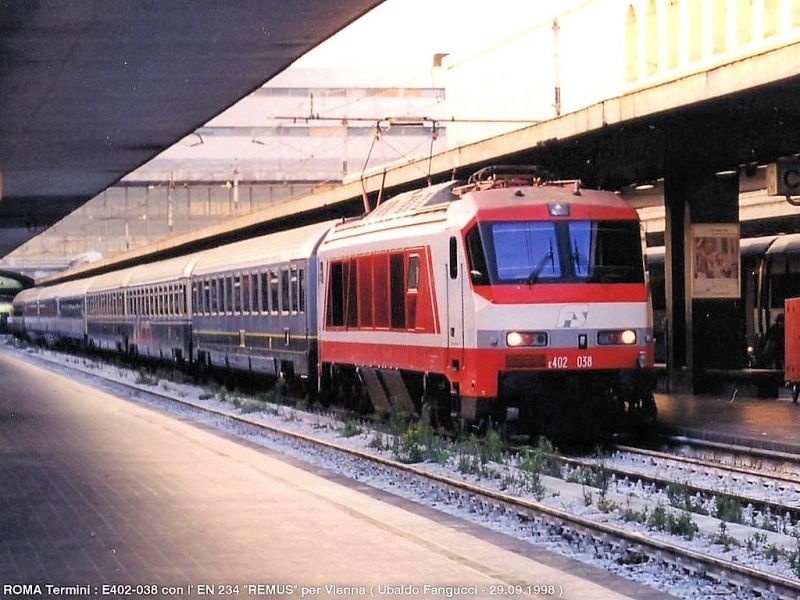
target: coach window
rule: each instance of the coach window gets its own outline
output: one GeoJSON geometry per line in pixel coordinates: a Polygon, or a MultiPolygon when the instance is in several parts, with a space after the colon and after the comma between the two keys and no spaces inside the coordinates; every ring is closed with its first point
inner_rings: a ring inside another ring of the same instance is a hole
{"type": "Polygon", "coordinates": [[[191,282],[191,297],[192,301],[191,312],[197,314],[195,313],[199,313],[200,305],[200,286],[196,280],[191,282]]]}
{"type": "Polygon", "coordinates": [[[281,312],[287,315],[290,311],[290,273],[288,268],[281,268],[281,312]]]}
{"type": "Polygon", "coordinates": [[[232,301],[231,303],[233,312],[237,314],[241,312],[242,308],[241,304],[242,284],[242,276],[237,274],[232,279],[232,301]]]}
{"type": "Polygon", "coordinates": [[[299,312],[304,314],[306,301],[305,292],[305,286],[304,269],[300,268],[302,269],[298,269],[297,282],[297,286],[298,294],[297,294],[299,306],[299,312]]]}
{"type": "Polygon", "coordinates": [[[264,314],[268,312],[268,275],[264,272],[258,272],[258,309],[261,314],[264,314]]]}
{"type": "Polygon", "coordinates": [[[231,276],[227,276],[223,278],[223,296],[221,304],[223,313],[228,314],[232,313],[233,310],[232,293],[233,284],[231,276]]]}
{"type": "Polygon", "coordinates": [[[274,270],[270,270],[270,310],[271,314],[278,314],[279,310],[279,279],[278,272],[274,270]]]}
{"type": "Polygon", "coordinates": [[[208,309],[212,315],[213,314],[216,313],[218,308],[217,297],[217,281],[214,277],[209,280],[209,298],[208,309]]]}
{"type": "Polygon", "coordinates": [[[252,299],[251,294],[252,286],[251,284],[253,276],[249,273],[243,275],[242,284],[242,311],[245,313],[250,313],[252,305],[252,299]]]}
{"type": "Polygon", "coordinates": [[[292,265],[289,272],[290,280],[290,301],[291,311],[293,314],[297,314],[299,310],[299,288],[298,271],[296,266],[292,265]]]}

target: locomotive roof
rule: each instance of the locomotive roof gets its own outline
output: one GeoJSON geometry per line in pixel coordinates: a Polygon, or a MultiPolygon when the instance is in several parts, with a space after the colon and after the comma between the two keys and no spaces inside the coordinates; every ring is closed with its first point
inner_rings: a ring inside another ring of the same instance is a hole
{"type": "Polygon", "coordinates": [[[412,215],[428,210],[444,209],[453,201],[459,199],[452,190],[462,182],[454,181],[418,189],[400,194],[379,205],[359,222],[364,223],[370,223],[412,215]]]}
{"type": "Polygon", "coordinates": [[[612,192],[583,189],[576,195],[572,181],[569,185],[548,184],[542,185],[519,184],[488,188],[475,188],[458,180],[444,183],[403,193],[386,201],[364,217],[338,225],[332,237],[336,237],[336,233],[346,234],[356,234],[362,231],[377,231],[408,224],[447,219],[460,219],[465,215],[472,215],[481,209],[550,204],[568,204],[621,209],[630,213],[630,218],[637,218],[637,213],[626,201],[612,192]]]}

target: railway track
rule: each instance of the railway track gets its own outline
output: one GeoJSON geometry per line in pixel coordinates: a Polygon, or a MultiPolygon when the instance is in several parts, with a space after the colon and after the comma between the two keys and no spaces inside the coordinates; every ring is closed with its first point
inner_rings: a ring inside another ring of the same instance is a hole
{"type": "MultiPolygon", "coordinates": [[[[699,458],[620,445],[604,460],[561,457],[562,462],[570,469],[601,469],[618,484],[626,483],[660,489],[667,495],[671,505],[704,513],[727,512],[723,519],[738,522],[759,520],[755,515],[760,516],[762,528],[771,531],[787,531],[797,529],[800,524],[800,457],[771,453],[754,454],[750,448],[713,444],[707,448],[713,452],[714,458],[699,458]],[[719,451],[724,451],[731,464],[719,460],[719,451]],[[745,511],[751,516],[746,520],[745,511]]],[[[702,447],[699,442],[692,445],[698,449],[702,447]]]]}
{"type": "MultiPolygon", "coordinates": [[[[651,496],[633,497],[626,487],[606,485],[613,468],[608,457],[578,460],[562,458],[576,473],[578,468],[602,472],[604,477],[562,478],[526,471],[524,464],[530,453],[522,453],[503,463],[455,452],[446,461],[406,464],[410,455],[398,451],[404,444],[386,433],[361,431],[344,433],[348,426],[325,415],[307,413],[285,408],[267,408],[259,412],[251,412],[253,400],[208,399],[175,384],[136,383],[136,373],[127,381],[118,367],[104,369],[78,358],[71,363],[51,358],[57,369],[78,370],[92,378],[103,378],[112,389],[244,437],[338,471],[346,475],[495,528],[504,528],[537,544],[559,546],[559,550],[580,559],[606,564],[620,572],[640,571],[639,580],[657,586],[647,578],[685,579],[691,587],[707,586],[716,597],[760,597],[793,600],[800,596],[800,579],[796,573],[766,556],[748,563],[727,553],[720,543],[698,543],[699,537],[713,538],[714,523],[726,523],[705,514],[694,535],[671,535],[638,521],[618,517],[625,512],[656,515],[677,509],[663,506],[651,496]],[[477,472],[459,467],[469,463],[481,465],[477,472]],[[538,482],[533,494],[530,482],[538,482]],[[648,568],[641,580],[641,572],[644,565],[648,568]]],[[[618,470],[614,476],[616,480],[641,489],[656,485],[618,470]]],[[[618,452],[637,454],[645,462],[655,462],[657,457],[632,448],[618,448],[618,452]]],[[[731,523],[728,530],[732,539],[746,526],[731,523]]],[[[661,479],[661,485],[669,486],[669,477],[661,479]]],[[[769,535],[792,537],[770,530],[769,535]]],[[[787,507],[773,502],[775,509],[787,507]]],[[[785,479],[781,485],[795,485],[785,479]]],[[[45,354],[33,357],[40,362],[45,354]]]]}

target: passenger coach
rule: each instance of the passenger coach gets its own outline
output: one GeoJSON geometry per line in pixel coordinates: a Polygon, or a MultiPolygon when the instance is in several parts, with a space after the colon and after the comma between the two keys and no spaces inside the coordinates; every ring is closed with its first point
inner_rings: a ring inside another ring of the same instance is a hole
{"type": "Polygon", "coordinates": [[[205,367],[214,366],[305,379],[310,378],[316,384],[317,356],[316,285],[317,270],[316,251],[322,238],[332,226],[331,221],[234,243],[204,252],[198,258],[191,273],[192,321],[192,346],[198,365],[205,367]]]}

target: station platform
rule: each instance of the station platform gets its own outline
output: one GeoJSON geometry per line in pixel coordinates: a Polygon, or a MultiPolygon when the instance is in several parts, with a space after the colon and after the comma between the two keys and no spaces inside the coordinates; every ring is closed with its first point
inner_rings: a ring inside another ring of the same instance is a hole
{"type": "Polygon", "coordinates": [[[800,454],[800,404],[793,403],[789,389],[781,387],[776,397],[765,398],[739,393],[738,387],[730,384],[725,392],[702,395],[655,393],[658,411],[658,427],[662,432],[777,452],[800,454]]]}
{"type": "Polygon", "coordinates": [[[511,537],[312,467],[220,432],[149,408],[46,370],[0,350],[0,597],[6,600],[29,598],[198,598],[202,596],[326,598],[443,598],[446,593],[425,590],[459,589],[458,598],[516,597],[507,593],[508,585],[556,584],[566,600],[668,600],[671,596],[511,537]]]}

